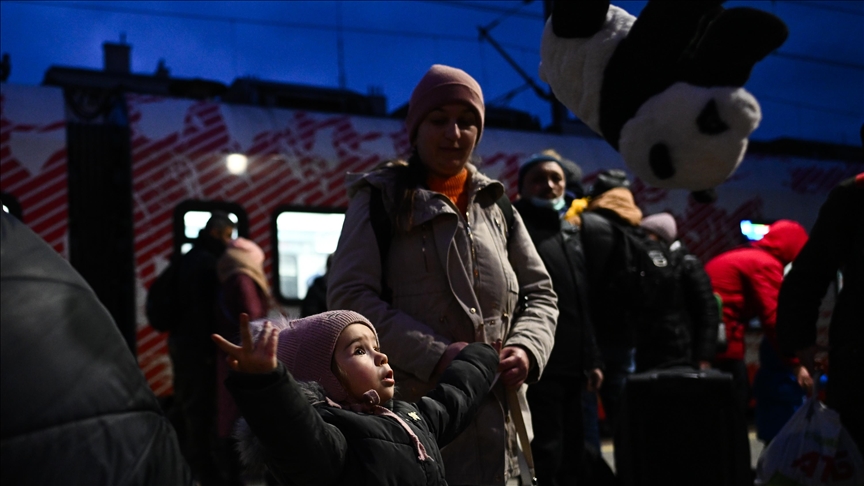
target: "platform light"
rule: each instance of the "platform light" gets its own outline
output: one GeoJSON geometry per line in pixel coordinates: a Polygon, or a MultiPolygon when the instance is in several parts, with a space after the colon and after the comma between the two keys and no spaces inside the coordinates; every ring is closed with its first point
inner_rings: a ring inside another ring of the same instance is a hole
{"type": "Polygon", "coordinates": [[[245,173],[247,169],[248,163],[248,159],[245,155],[238,153],[231,153],[226,158],[226,165],[227,169],[231,174],[238,175],[245,173]]]}

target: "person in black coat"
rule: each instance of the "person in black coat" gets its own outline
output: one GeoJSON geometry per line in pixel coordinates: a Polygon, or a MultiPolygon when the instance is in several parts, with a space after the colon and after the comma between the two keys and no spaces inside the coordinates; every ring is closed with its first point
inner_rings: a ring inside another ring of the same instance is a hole
{"type": "Polygon", "coordinates": [[[393,400],[395,383],[386,355],[380,351],[377,334],[372,324],[359,313],[339,310],[278,323],[263,322],[254,344],[247,315],[240,317],[242,346],[238,347],[216,334],[212,339],[230,356],[229,365],[236,371],[225,382],[238,405],[254,439],[241,440],[241,457],[247,465],[261,462],[282,483],[295,485],[446,485],[440,448],[448,444],[470,424],[480,404],[491,388],[499,360],[497,351],[486,343],[472,343],[463,348],[432,391],[415,403],[393,400]],[[313,382],[302,386],[297,382],[313,382]]]}
{"type": "Polygon", "coordinates": [[[861,384],[864,365],[864,172],[845,181],[832,191],[821,208],[808,240],[794,261],[791,269],[784,279],[778,298],[776,330],[779,347],[788,356],[797,356],[813,375],[814,371],[814,356],[820,349],[816,344],[816,326],[821,302],[830,283],[836,279],[838,269],[842,274],[842,287],[836,299],[829,330],[829,377],[826,392],[826,403],[840,414],[841,421],[855,441],[860,450],[864,450],[864,388],[861,384]]]}
{"type": "Polygon", "coordinates": [[[582,390],[596,390],[602,382],[601,362],[589,313],[585,263],[578,227],[563,217],[572,199],[565,196],[566,183],[571,180],[569,166],[554,154],[540,153],[523,163],[519,171],[520,198],[514,205],[522,217],[531,238],[550,275],[558,300],[559,316],[557,322],[554,347],[543,375],[539,381],[528,388],[527,399],[532,412],[534,433],[532,445],[537,477],[540,484],[555,485],[575,484],[584,473],[580,468],[585,445],[582,411],[582,390]]]}
{"type": "Polygon", "coordinates": [[[223,211],[214,211],[194,242],[191,250],[180,258],[177,272],[175,289],[180,295],[181,308],[177,310],[182,324],[170,332],[168,339],[168,348],[173,370],[174,399],[169,415],[178,433],[183,453],[191,468],[195,478],[205,486],[222,484],[225,480],[220,463],[216,460],[217,440],[216,426],[217,422],[216,349],[209,336],[216,331],[216,324],[219,320],[217,299],[220,283],[217,273],[217,261],[225,251],[227,242],[231,242],[235,224],[223,211]]]}
{"type": "Polygon", "coordinates": [[[0,427],[2,433],[0,485],[191,485],[191,474],[181,455],[176,435],[114,321],[88,284],[71,265],[21,222],[0,210],[0,382],[0,427]]]}
{"type": "Polygon", "coordinates": [[[692,365],[701,369],[709,369],[717,348],[718,327],[721,319],[711,282],[700,260],[687,249],[677,237],[677,225],[673,216],[664,212],[645,217],[641,224],[650,237],[669,246],[669,277],[672,281],[670,295],[655,307],[650,307],[643,313],[637,333],[636,370],[641,372],[656,368],[677,365],[692,365]]]}
{"type": "Polygon", "coordinates": [[[623,267],[629,266],[623,240],[625,232],[643,231],[637,226],[641,223],[642,213],[635,202],[626,172],[616,169],[609,169],[601,172],[587,191],[588,203],[586,210],[579,215],[583,247],[586,258],[591,316],[604,365],[604,386],[599,390],[606,418],[605,422],[607,433],[614,429],[618,406],[627,377],[635,371],[635,338],[636,317],[628,304],[631,296],[622,295],[612,288],[612,277],[618,274],[623,267]]]}

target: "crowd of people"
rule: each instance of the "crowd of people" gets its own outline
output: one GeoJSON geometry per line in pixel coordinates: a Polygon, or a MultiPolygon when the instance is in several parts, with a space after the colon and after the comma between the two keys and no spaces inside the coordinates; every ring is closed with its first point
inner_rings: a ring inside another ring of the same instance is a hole
{"type": "Polygon", "coordinates": [[[643,217],[625,171],[604,169],[584,188],[581,167],[550,149],[526,158],[518,170],[518,199],[511,204],[503,184],[480,173],[473,153],[483,134],[485,108],[481,86],[463,70],[436,64],[419,81],[410,98],[405,122],[412,150],[409,157],[348,178],[349,204],[340,239],[325,276],[315,283],[299,320],[280,317],[263,269],[264,253],[254,241],[231,237],[236,225],[224,213],[215,212],[179,265],[177,292],[182,294],[182,326],[167,339],[174,371],[174,403],[169,415],[191,474],[201,486],[242,484],[256,473],[262,481],[287,484],[399,484],[502,485],[529,484],[533,474],[540,485],[615,484],[615,476],[599,455],[598,393],[606,427],[616,428],[620,400],[630,375],[658,369],[719,370],[732,375],[741,414],[755,394],[758,436],[768,443],[812,389],[815,310],[828,284],[841,266],[847,271],[832,327],[832,371],[828,399],[861,446],[861,390],[850,370],[860,361],[862,314],[848,296],[861,291],[862,176],[831,194],[809,239],[803,227],[794,221],[776,221],[762,240],[724,253],[704,264],[683,245],[674,216],[666,212],[643,217]],[[744,362],[744,332],[754,317],[761,323],[760,371],[752,393],[744,362]],[[839,212],[856,208],[856,225],[846,225],[839,212]],[[785,280],[784,267],[794,262],[785,280]]]}

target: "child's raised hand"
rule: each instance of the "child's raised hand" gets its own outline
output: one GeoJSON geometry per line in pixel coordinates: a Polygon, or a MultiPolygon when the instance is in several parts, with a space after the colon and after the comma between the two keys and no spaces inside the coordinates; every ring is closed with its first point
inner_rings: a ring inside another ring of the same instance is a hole
{"type": "Polygon", "coordinates": [[[211,337],[218,347],[228,355],[227,362],[232,369],[246,373],[267,373],[273,371],[277,366],[276,352],[278,341],[279,330],[273,327],[269,321],[264,324],[258,341],[254,343],[249,326],[249,316],[243,312],[239,317],[240,324],[241,346],[237,346],[217,334],[212,334],[211,337]]]}

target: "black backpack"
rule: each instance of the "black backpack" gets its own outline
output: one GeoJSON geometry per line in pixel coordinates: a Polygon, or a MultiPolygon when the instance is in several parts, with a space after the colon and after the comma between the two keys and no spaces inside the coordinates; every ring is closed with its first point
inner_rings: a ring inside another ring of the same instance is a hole
{"type": "Polygon", "coordinates": [[[169,332],[177,329],[181,320],[180,306],[178,302],[180,298],[177,291],[177,276],[179,264],[173,261],[157,277],[152,284],[147,294],[145,309],[146,316],[151,327],[161,332],[169,332]]]}
{"type": "MultiPolygon", "coordinates": [[[[383,267],[386,261],[393,235],[393,227],[392,222],[384,207],[381,189],[374,186],[370,186],[371,191],[369,208],[370,212],[370,222],[376,237],[376,241],[379,251],[380,260],[383,267]]],[[[508,239],[514,223],[514,213],[512,205],[505,192],[496,202],[503,213],[507,228],[508,239]]],[[[381,276],[382,300],[388,303],[392,303],[392,291],[385,281],[385,272],[382,268],[381,276]]]]}
{"type": "MultiPolygon", "coordinates": [[[[611,229],[614,245],[608,252],[603,269],[603,281],[600,289],[613,301],[623,306],[629,311],[636,314],[653,309],[662,309],[672,304],[677,276],[668,245],[662,242],[651,239],[642,228],[622,225],[591,213],[582,213],[583,234],[588,235],[596,231],[602,231],[598,225],[607,225],[611,229]]],[[[587,254],[587,258],[597,258],[596,254],[587,254]]]]}

